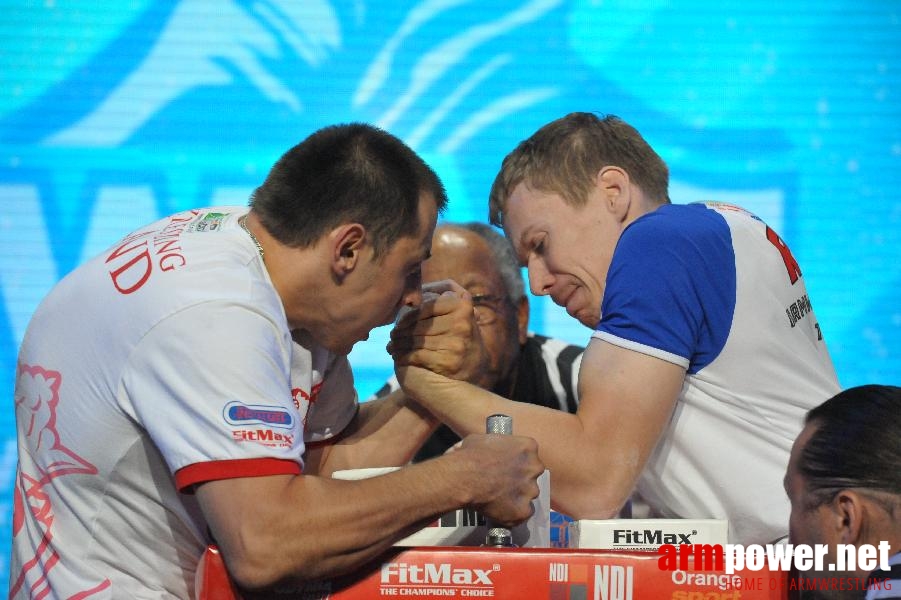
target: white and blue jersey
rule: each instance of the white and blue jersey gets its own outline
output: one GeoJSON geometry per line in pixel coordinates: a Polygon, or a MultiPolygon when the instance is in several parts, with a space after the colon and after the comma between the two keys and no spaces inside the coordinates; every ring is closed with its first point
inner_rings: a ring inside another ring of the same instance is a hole
{"type": "Polygon", "coordinates": [[[658,517],[724,518],[730,521],[730,541],[738,543],[766,543],[787,535],[790,507],[781,483],[793,441],[802,428],[805,412],[837,393],[840,387],[797,263],[778,235],[759,219],[743,209],[726,204],[665,205],[635,220],[623,232],[613,255],[601,309],[602,318],[593,337],[685,367],[685,381],[670,421],[640,477],[637,489],[658,517]]]}

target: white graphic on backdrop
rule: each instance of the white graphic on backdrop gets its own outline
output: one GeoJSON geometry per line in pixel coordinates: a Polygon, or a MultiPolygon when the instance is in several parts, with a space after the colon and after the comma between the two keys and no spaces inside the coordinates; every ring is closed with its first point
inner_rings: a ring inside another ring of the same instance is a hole
{"type": "Polygon", "coordinates": [[[262,59],[279,59],[280,44],[287,44],[298,56],[311,65],[320,64],[340,43],[339,25],[332,7],[321,0],[272,0],[252,3],[252,13],[234,1],[184,0],[180,3],[147,57],[96,109],[72,126],[48,137],[45,142],[50,145],[117,146],[168,104],[192,89],[201,86],[226,86],[234,82],[234,76],[219,63],[224,62],[244,75],[273,102],[285,105],[295,112],[302,109],[300,97],[267,69],[262,59]]]}
{"type": "MultiPolygon", "coordinates": [[[[460,62],[480,46],[526,23],[534,21],[561,3],[559,0],[535,0],[496,19],[464,30],[448,39],[439,43],[420,58],[412,68],[410,83],[384,115],[376,122],[380,126],[389,130],[422,95],[452,67],[460,62]]],[[[404,39],[410,35],[422,24],[446,8],[461,3],[450,0],[437,0],[424,3],[412,10],[405,21],[379,53],[369,68],[361,86],[354,97],[354,106],[364,105],[378,91],[386,79],[396,53],[401,49],[404,39]]],[[[486,60],[481,73],[477,70],[474,77],[464,83],[457,91],[472,89],[474,84],[490,75],[503,64],[504,60],[493,57],[486,60]]],[[[439,114],[446,114],[455,104],[445,102],[426,120],[434,122],[439,114]]]]}

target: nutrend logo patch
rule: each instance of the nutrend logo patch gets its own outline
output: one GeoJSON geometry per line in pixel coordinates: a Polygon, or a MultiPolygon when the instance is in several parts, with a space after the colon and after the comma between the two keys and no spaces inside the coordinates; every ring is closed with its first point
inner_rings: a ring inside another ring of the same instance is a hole
{"type": "Polygon", "coordinates": [[[278,406],[260,405],[250,405],[237,401],[231,401],[224,407],[224,419],[228,424],[236,426],[244,426],[256,424],[288,429],[294,427],[294,417],[287,409],[278,406]]]}

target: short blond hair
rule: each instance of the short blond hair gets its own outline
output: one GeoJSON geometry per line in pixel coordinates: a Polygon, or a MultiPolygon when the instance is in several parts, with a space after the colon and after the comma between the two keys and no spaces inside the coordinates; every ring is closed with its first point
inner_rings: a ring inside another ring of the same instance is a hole
{"type": "Polygon", "coordinates": [[[574,112],[547,124],[517,146],[503,161],[501,169],[494,181],[489,196],[489,221],[495,226],[503,226],[503,213],[510,195],[516,186],[524,182],[533,189],[559,194],[566,202],[574,206],[583,205],[599,171],[606,166],[618,166],[627,172],[631,180],[653,201],[668,203],[668,167],[635,128],[613,115],[599,117],[592,113],[574,112]]]}

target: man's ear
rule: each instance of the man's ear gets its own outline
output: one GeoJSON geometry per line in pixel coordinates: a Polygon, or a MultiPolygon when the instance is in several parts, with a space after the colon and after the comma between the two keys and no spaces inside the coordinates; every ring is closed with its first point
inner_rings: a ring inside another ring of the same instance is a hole
{"type": "Polygon", "coordinates": [[[334,276],[340,280],[353,271],[362,259],[361,253],[366,245],[366,228],[358,223],[345,223],[333,229],[329,236],[329,249],[331,256],[331,263],[334,276]]]}
{"type": "Polygon", "coordinates": [[[528,297],[524,294],[521,298],[516,307],[517,312],[518,336],[519,344],[524,345],[527,339],[529,318],[529,302],[528,297]]]}
{"type": "Polygon", "coordinates": [[[862,543],[861,536],[865,532],[866,524],[864,523],[866,511],[863,496],[852,490],[841,490],[832,501],[832,505],[834,524],[838,529],[840,542],[846,544],[852,544],[856,545],[862,543]]]}
{"type": "Polygon", "coordinates": [[[613,213],[620,221],[625,220],[629,213],[630,204],[632,200],[629,174],[619,166],[606,166],[599,171],[596,180],[596,188],[606,209],[613,213]]]}

